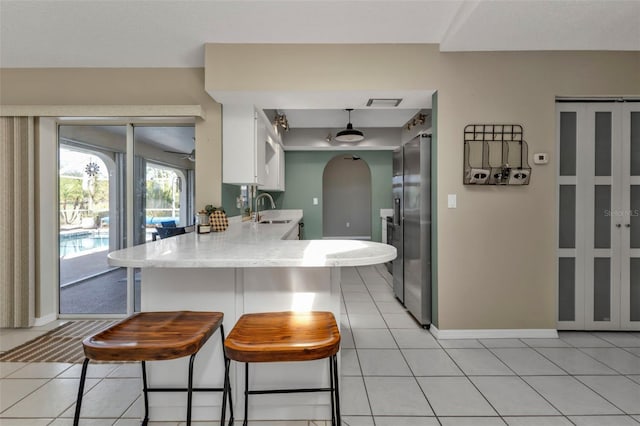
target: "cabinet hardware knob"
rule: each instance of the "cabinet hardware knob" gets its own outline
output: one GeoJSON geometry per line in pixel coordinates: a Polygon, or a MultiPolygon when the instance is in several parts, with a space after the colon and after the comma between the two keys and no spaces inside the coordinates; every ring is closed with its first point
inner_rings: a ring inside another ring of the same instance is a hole
{"type": "Polygon", "coordinates": [[[630,228],[631,224],[630,226],[630,223],[629,223],[625,224],[626,229],[627,228],[630,228]]]}
{"type": "Polygon", "coordinates": [[[617,228],[621,228],[621,223],[620,225],[619,223],[615,225],[617,228]]]}

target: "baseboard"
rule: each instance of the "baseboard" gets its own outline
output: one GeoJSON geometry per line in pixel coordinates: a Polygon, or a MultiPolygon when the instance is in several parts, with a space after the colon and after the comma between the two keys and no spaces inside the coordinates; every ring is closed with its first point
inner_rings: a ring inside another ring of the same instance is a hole
{"type": "Polygon", "coordinates": [[[50,314],[45,316],[36,318],[35,319],[33,326],[42,326],[47,324],[58,319],[56,314],[50,314]]]}
{"type": "Polygon", "coordinates": [[[558,338],[557,330],[553,329],[468,329],[440,330],[432,324],[429,330],[437,340],[462,339],[479,339],[502,338],[558,338]]]}

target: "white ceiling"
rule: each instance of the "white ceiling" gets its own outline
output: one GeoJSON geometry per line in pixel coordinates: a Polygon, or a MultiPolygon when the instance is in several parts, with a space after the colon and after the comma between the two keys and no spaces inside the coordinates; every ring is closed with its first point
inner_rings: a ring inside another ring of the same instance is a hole
{"type": "MultiPolygon", "coordinates": [[[[161,0],[0,0],[0,67],[202,67],[204,63],[204,43],[439,43],[441,51],[529,50],[640,50],[640,0],[351,0],[161,0]]],[[[430,108],[431,91],[398,93],[275,93],[257,92],[212,94],[220,103],[248,101],[264,108],[280,109],[287,113],[291,127],[343,127],[346,121],[345,107],[355,108],[352,118],[354,126],[364,128],[373,122],[378,127],[401,127],[419,108],[430,108]],[[387,112],[364,107],[369,97],[400,97],[404,99],[398,110],[387,112]]]]}
{"type": "Polygon", "coordinates": [[[640,50],[640,0],[420,0],[407,1],[381,0],[298,0],[292,1],[248,0],[0,0],[0,67],[203,67],[203,45],[208,42],[239,43],[437,43],[443,51],[512,50],[640,50]]]}

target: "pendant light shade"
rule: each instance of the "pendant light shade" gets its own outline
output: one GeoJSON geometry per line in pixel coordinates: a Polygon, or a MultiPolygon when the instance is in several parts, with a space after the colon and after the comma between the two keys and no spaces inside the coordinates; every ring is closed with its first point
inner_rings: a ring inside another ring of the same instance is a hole
{"type": "Polygon", "coordinates": [[[339,131],[336,135],[334,139],[340,142],[359,142],[364,139],[364,135],[362,131],[353,128],[350,118],[350,114],[353,109],[346,109],[349,114],[349,121],[346,127],[346,129],[339,131]]]}

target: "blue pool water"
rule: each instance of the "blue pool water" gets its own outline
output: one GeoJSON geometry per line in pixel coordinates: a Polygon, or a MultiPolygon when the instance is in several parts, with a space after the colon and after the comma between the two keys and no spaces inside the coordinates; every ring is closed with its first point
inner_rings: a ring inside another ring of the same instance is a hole
{"type": "Polygon", "coordinates": [[[103,249],[105,250],[109,248],[109,238],[105,235],[94,235],[91,231],[77,233],[66,235],[60,235],[60,251],[59,253],[60,257],[68,257],[90,251],[97,251],[103,249]]]}

